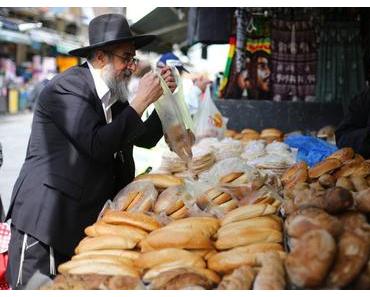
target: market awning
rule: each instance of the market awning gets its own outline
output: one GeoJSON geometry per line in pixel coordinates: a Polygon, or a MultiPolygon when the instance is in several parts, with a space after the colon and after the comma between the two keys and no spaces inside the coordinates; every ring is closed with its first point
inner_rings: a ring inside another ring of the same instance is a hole
{"type": "Polygon", "coordinates": [[[180,48],[186,45],[187,31],[187,14],[188,8],[157,7],[152,11],[141,19],[131,26],[132,31],[137,34],[153,34],[158,36],[158,39],[141,49],[161,53],[168,51],[172,51],[173,44],[179,44],[180,48]]]}
{"type": "Polygon", "coordinates": [[[29,36],[29,35],[19,32],[10,30],[0,29],[0,40],[3,41],[22,44],[31,45],[31,40],[29,36]]]}

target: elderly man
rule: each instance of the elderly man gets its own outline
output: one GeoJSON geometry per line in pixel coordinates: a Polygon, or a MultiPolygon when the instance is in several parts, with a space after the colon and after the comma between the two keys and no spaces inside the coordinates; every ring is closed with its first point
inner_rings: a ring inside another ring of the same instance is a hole
{"type": "MultiPolygon", "coordinates": [[[[161,123],[155,111],[144,123],[140,118],[146,108],[163,94],[158,77],[152,72],[145,74],[140,81],[137,93],[129,105],[127,101],[127,83],[138,62],[135,56],[135,50],[154,40],[155,36],[149,35],[133,36],[124,15],[107,14],[96,17],[89,24],[89,46],[70,51],[71,55],[87,58],[87,62],[58,75],[49,82],[41,93],[36,107],[25,161],[13,190],[11,204],[7,217],[12,219],[12,232],[9,253],[9,265],[6,278],[13,288],[23,288],[34,272],[38,270],[43,274],[53,276],[58,265],[71,257],[77,244],[84,236],[84,228],[94,223],[100,211],[107,200],[113,198],[116,192],[134,179],[135,167],[132,152],[134,145],[149,148],[154,147],[163,135],[161,123]]],[[[169,69],[163,67],[161,74],[172,91],[176,85],[169,69]]]]}

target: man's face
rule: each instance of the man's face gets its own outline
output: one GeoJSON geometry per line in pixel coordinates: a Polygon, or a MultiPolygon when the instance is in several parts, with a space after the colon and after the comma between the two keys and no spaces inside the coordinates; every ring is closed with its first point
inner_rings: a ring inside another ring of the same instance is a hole
{"type": "Polygon", "coordinates": [[[123,43],[109,50],[106,50],[106,62],[102,69],[102,78],[109,88],[111,90],[112,96],[117,96],[119,100],[126,101],[128,96],[127,85],[130,78],[133,72],[135,71],[137,64],[133,59],[135,55],[135,46],[131,43],[123,43]]]}
{"type": "Polygon", "coordinates": [[[271,72],[269,67],[267,58],[263,57],[258,57],[257,60],[257,85],[259,89],[265,92],[268,92],[270,88],[269,85],[271,72]]]}

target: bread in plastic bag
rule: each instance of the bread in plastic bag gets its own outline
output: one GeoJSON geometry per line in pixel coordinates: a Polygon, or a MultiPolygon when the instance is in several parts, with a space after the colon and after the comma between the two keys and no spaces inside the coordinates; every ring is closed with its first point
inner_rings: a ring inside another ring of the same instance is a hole
{"type": "Polygon", "coordinates": [[[193,131],[193,126],[191,118],[183,97],[182,83],[177,70],[174,66],[172,70],[176,79],[177,87],[174,93],[171,92],[163,78],[159,74],[158,76],[160,80],[163,91],[163,95],[154,104],[156,110],[161,121],[166,140],[172,150],[182,159],[186,162],[189,162],[192,158],[191,146],[193,140],[189,131],[193,131]]]}
{"type": "Polygon", "coordinates": [[[228,119],[222,116],[222,115],[216,106],[211,96],[210,87],[208,86],[206,90],[205,97],[198,110],[194,117],[194,122],[195,136],[197,141],[205,137],[216,137],[220,139],[224,138],[224,134],[226,130],[226,126],[228,119]]]}
{"type": "Polygon", "coordinates": [[[151,211],[157,198],[158,193],[152,182],[148,181],[142,181],[133,181],[120,191],[117,194],[114,198],[112,207],[116,210],[125,210],[131,212],[144,212],[151,211]]]}

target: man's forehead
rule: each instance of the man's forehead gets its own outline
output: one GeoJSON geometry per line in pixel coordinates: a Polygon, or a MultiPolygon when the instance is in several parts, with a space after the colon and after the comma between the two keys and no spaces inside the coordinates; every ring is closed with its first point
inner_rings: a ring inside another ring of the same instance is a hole
{"type": "Polygon", "coordinates": [[[127,54],[132,53],[130,54],[135,55],[135,50],[136,52],[135,46],[133,42],[123,42],[125,43],[121,43],[116,46],[116,51],[121,53],[123,54],[127,54]]]}

